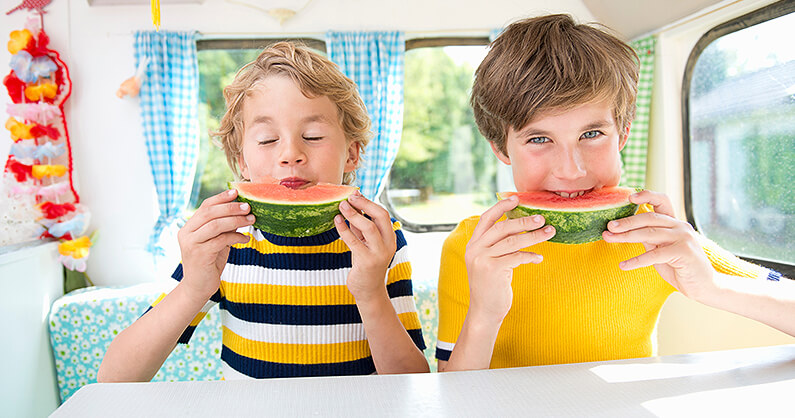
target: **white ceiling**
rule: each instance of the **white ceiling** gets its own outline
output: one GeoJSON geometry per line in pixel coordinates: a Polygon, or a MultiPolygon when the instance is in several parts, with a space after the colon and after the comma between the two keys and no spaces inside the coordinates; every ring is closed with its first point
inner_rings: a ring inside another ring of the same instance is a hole
{"type": "Polygon", "coordinates": [[[723,0],[582,0],[584,4],[591,12],[597,21],[618,32],[629,40],[648,33],[688,16],[708,7],[721,2],[723,0]]]}

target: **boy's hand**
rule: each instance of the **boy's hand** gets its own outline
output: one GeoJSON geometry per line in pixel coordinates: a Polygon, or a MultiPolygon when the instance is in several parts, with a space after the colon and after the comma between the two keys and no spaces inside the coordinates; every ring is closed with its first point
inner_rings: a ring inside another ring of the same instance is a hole
{"type": "Polygon", "coordinates": [[[518,204],[516,197],[502,200],[483,213],[466,247],[465,259],[470,289],[470,307],[468,315],[477,316],[491,323],[501,323],[512,306],[512,274],[515,267],[528,263],[540,263],[544,257],[538,254],[521,250],[528,247],[547,240],[555,234],[554,227],[550,226],[540,229],[545,223],[543,216],[537,215],[497,222],[505,213],[515,208],[518,204]]]}
{"type": "Polygon", "coordinates": [[[348,276],[347,285],[356,300],[360,301],[386,294],[386,273],[396,250],[396,237],[389,214],[384,208],[367,199],[357,191],[346,200],[340,203],[340,210],[342,214],[335,217],[335,226],[341,238],[351,250],[352,256],[352,268],[348,276]],[[348,220],[350,226],[346,225],[344,219],[348,220]],[[366,218],[362,213],[366,214],[370,219],[366,218]]]}
{"type": "Polygon", "coordinates": [[[697,300],[709,292],[715,290],[712,266],[703,250],[696,233],[691,225],[675,218],[671,202],[665,194],[648,191],[643,191],[630,196],[630,201],[639,204],[649,203],[654,207],[654,212],[642,213],[608,223],[608,230],[602,234],[606,242],[624,242],[643,243],[646,253],[622,262],[618,266],[625,271],[653,265],[661,276],[684,295],[697,300]]]}
{"type": "Polygon", "coordinates": [[[183,279],[181,283],[187,287],[195,297],[206,300],[216,292],[220,285],[220,276],[226,264],[231,245],[248,242],[248,237],[243,234],[235,232],[237,228],[252,225],[255,219],[253,215],[248,215],[250,211],[249,205],[234,201],[237,196],[237,190],[231,189],[206,199],[178,233],[178,239],[182,257],[183,271],[183,279]]]}

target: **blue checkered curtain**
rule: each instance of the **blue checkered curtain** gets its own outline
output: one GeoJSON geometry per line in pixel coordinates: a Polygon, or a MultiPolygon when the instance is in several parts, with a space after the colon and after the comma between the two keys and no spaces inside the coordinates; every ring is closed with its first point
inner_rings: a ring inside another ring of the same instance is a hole
{"type": "Polygon", "coordinates": [[[398,151],[402,127],[405,38],[403,32],[327,32],[327,48],[329,58],[338,65],[342,71],[358,85],[359,92],[366,106],[372,122],[374,136],[366,150],[361,167],[356,172],[357,181],[362,194],[370,199],[374,199],[385,185],[385,181],[398,151]]]}
{"type": "Polygon", "coordinates": [[[149,239],[147,250],[156,255],[162,255],[163,251],[159,244],[160,235],[167,226],[180,219],[189,198],[197,161],[199,140],[198,131],[198,70],[195,37],[196,32],[138,31],[135,35],[135,52],[136,66],[145,58],[149,59],[146,75],[140,88],[140,103],[144,135],[157,194],[160,213],[149,239]]]}

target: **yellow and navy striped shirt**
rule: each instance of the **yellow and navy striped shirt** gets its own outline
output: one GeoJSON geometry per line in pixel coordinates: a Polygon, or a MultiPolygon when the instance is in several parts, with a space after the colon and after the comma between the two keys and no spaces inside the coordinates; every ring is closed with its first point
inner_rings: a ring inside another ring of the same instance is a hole
{"type": "MultiPolygon", "coordinates": [[[[351,267],[351,253],[334,228],[314,236],[298,238],[277,236],[260,231],[252,226],[237,230],[250,237],[249,243],[232,246],[221,280],[220,288],[181,336],[179,343],[187,343],[196,326],[210,308],[219,302],[223,333],[222,365],[224,379],[373,374],[375,368],[360,315],[353,297],[345,284],[351,267]]],[[[396,234],[397,248],[385,278],[387,291],[398,317],[419,349],[426,349],[414,300],[406,243],[398,222],[393,220],[393,228],[396,234]]],[[[183,272],[181,263],[172,276],[181,281],[183,272]]]]}

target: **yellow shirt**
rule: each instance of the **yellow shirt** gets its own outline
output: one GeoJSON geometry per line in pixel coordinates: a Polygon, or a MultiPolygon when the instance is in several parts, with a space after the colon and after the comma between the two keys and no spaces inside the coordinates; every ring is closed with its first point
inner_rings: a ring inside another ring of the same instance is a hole
{"type": "MultiPolygon", "coordinates": [[[[619,262],[643,254],[643,244],[608,243],[601,240],[591,243],[572,245],[545,242],[532,246],[532,251],[544,256],[543,263],[521,265],[513,271],[513,304],[498,333],[490,368],[515,367],[645,357],[653,355],[652,335],[664,302],[675,289],[660,276],[652,266],[624,272],[618,268],[619,262]]],[[[471,217],[461,222],[445,241],[441,259],[439,285],[439,321],[437,359],[447,360],[462,327],[469,303],[469,289],[464,258],[465,248],[480,217],[471,217]]],[[[715,269],[723,273],[755,278],[767,276],[767,270],[737,258],[704,239],[704,248],[715,269]]]]}

